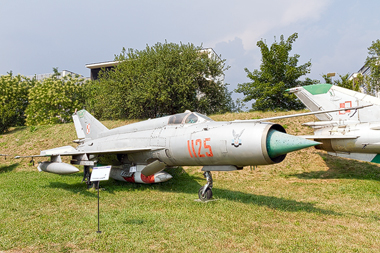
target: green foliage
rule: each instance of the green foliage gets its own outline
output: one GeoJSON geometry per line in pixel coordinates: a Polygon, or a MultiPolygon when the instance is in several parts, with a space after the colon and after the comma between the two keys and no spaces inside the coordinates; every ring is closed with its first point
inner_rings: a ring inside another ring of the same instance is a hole
{"type": "Polygon", "coordinates": [[[354,90],[355,91],[359,91],[360,86],[362,83],[363,78],[362,75],[358,76],[351,80],[349,79],[350,75],[348,72],[347,74],[343,75],[339,75],[339,78],[341,79],[333,80],[332,77],[327,74],[322,75],[323,78],[325,83],[332,84],[348,89],[354,90]]]}
{"type": "MultiPolygon", "coordinates": [[[[275,41],[270,47],[262,40],[257,42],[257,46],[260,48],[262,56],[262,63],[260,66],[260,70],[255,70],[251,72],[246,68],[247,77],[253,81],[251,82],[242,84],[238,84],[236,91],[245,95],[244,101],[247,102],[255,99],[255,104],[252,104],[252,109],[265,111],[272,110],[285,110],[300,109],[304,108],[303,104],[297,100],[294,94],[289,94],[284,91],[287,89],[305,84],[305,82],[297,80],[302,76],[310,72],[311,61],[297,67],[299,55],[289,56],[289,54],[292,49],[292,45],[299,35],[295,32],[285,41],[282,34],[280,38],[280,42],[275,41]]],[[[313,82],[312,80],[308,79],[308,83],[313,82]]]]}
{"type": "Polygon", "coordinates": [[[232,102],[230,94],[223,83],[218,79],[226,68],[223,60],[218,57],[211,57],[206,51],[202,51],[200,47],[196,47],[192,44],[177,44],[164,42],[164,44],[158,43],[151,47],[146,46],[145,50],[140,51],[131,49],[127,50],[123,49],[120,55],[114,59],[120,63],[111,71],[101,71],[99,80],[92,82],[87,88],[86,94],[91,94],[86,102],[89,110],[98,118],[140,118],[154,117],[182,112],[188,109],[208,114],[213,113],[221,113],[230,110],[232,102]]]}
{"type": "Polygon", "coordinates": [[[365,65],[366,66],[370,68],[370,74],[365,76],[364,79],[364,87],[365,91],[367,94],[376,95],[376,93],[380,91],[380,82],[379,84],[380,76],[380,66],[379,62],[380,52],[380,41],[379,39],[377,40],[372,42],[372,44],[368,49],[368,53],[369,55],[366,60],[365,65]]]}
{"type": "Polygon", "coordinates": [[[38,125],[53,124],[69,122],[72,120],[71,116],[76,109],[82,109],[84,104],[84,90],[83,86],[86,82],[81,77],[68,75],[59,79],[59,74],[55,73],[54,75],[39,82],[32,88],[30,89],[29,96],[29,104],[26,110],[27,119],[26,120],[27,125],[38,125]]]}
{"type": "Polygon", "coordinates": [[[353,81],[353,90],[358,91],[360,90],[361,89],[359,88],[364,86],[364,76],[360,73],[359,73],[353,78],[352,83],[353,81]]]}
{"type": "Polygon", "coordinates": [[[26,107],[28,103],[28,92],[29,88],[33,86],[36,81],[33,79],[29,79],[21,75],[13,76],[11,72],[7,75],[0,76],[0,133],[4,133],[12,126],[17,126],[25,124],[25,117],[24,112],[26,107]]]}
{"type": "Polygon", "coordinates": [[[356,82],[355,84],[354,80],[349,80],[350,74],[346,73],[348,74],[342,75],[344,76],[340,75],[339,74],[340,80],[334,80],[334,84],[341,87],[348,89],[354,90],[355,91],[359,91],[359,82],[356,82]]]}
{"type": "Polygon", "coordinates": [[[333,82],[332,77],[326,74],[323,74],[322,76],[324,80],[325,83],[329,84],[333,84],[333,82]]]}

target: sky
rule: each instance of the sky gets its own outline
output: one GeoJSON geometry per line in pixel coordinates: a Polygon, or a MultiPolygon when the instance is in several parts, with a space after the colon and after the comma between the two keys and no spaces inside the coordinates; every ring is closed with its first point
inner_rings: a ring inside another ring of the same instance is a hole
{"type": "MultiPolygon", "coordinates": [[[[249,82],[245,69],[252,71],[261,67],[261,53],[256,43],[263,39],[269,46],[283,35],[285,39],[294,33],[298,33],[298,38],[293,44],[291,55],[300,54],[299,65],[312,61],[311,72],[306,77],[323,81],[322,75],[333,72],[341,75],[356,72],[362,67],[368,54],[368,48],[375,40],[380,39],[380,1],[328,0],[269,0],[265,1],[249,0],[194,0],[190,1],[176,0],[105,1],[93,0],[40,1],[0,0],[0,76],[11,71],[15,74],[29,75],[49,73],[57,66],[60,71],[67,70],[89,77],[91,71],[84,66],[87,64],[114,60],[115,55],[121,54],[122,47],[142,50],[159,42],[180,43],[189,43],[206,48],[213,48],[230,67],[225,73],[225,79],[230,91],[236,89],[238,84],[249,82]]],[[[233,93],[233,98],[243,98],[242,94],[233,93]]]]}

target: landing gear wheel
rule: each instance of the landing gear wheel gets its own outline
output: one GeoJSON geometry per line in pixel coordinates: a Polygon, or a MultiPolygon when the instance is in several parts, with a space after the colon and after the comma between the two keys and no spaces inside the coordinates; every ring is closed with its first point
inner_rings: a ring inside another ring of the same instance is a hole
{"type": "Polygon", "coordinates": [[[204,192],[205,186],[204,186],[200,188],[198,192],[198,196],[201,201],[204,202],[211,199],[213,194],[212,195],[212,191],[208,186],[204,192]]]}
{"type": "Polygon", "coordinates": [[[92,186],[93,185],[91,181],[90,180],[91,177],[90,166],[84,166],[84,173],[83,177],[82,182],[85,182],[87,186],[87,189],[90,189],[92,186]]]}

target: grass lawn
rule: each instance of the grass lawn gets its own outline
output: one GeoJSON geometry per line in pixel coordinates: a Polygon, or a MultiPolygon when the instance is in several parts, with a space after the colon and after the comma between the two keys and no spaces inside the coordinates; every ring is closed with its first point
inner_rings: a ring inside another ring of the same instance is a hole
{"type": "MultiPolygon", "coordinates": [[[[97,191],[87,190],[82,181],[82,173],[63,176],[39,172],[26,159],[18,160],[0,158],[0,251],[11,252],[380,252],[380,169],[378,165],[359,161],[332,157],[323,152],[310,148],[289,154],[283,163],[231,172],[213,172],[214,186],[213,191],[215,201],[204,203],[196,202],[198,189],[206,182],[199,167],[190,167],[166,169],[174,178],[165,183],[148,185],[123,183],[112,180],[101,182],[100,203],[100,226],[101,234],[97,234],[97,191]]],[[[72,144],[72,140],[76,139],[74,127],[70,124],[64,125],[14,128],[8,133],[0,136],[0,153],[21,154],[39,154],[39,150],[72,144]]],[[[299,123],[314,120],[310,117],[305,119],[279,120],[290,134],[307,134],[311,131],[299,123]]],[[[243,113],[212,116],[216,120],[228,120],[274,116],[270,113],[243,113]]],[[[130,122],[104,122],[109,128],[130,122]]]]}

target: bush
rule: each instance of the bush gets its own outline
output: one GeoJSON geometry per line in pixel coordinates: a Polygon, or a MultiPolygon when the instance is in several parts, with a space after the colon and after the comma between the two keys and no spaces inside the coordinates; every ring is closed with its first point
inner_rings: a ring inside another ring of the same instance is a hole
{"type": "Polygon", "coordinates": [[[28,125],[41,125],[62,123],[71,122],[72,120],[72,115],[76,109],[82,109],[84,104],[84,90],[83,86],[88,82],[77,76],[68,75],[60,78],[56,72],[52,77],[44,79],[42,82],[37,83],[34,87],[30,89],[29,96],[29,104],[26,110],[26,116],[27,114],[26,123],[28,125]]]}
{"type": "Polygon", "coordinates": [[[14,76],[10,72],[8,75],[4,75],[0,76],[0,113],[1,117],[0,122],[0,134],[8,131],[9,127],[15,126],[24,125],[25,121],[25,116],[24,112],[28,104],[28,92],[31,87],[35,84],[35,79],[30,79],[20,75],[14,76]]]}

